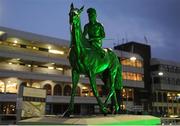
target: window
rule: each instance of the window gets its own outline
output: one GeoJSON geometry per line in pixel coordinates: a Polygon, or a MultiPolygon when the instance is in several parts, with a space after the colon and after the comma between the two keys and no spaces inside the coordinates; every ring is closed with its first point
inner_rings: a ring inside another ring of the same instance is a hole
{"type": "Polygon", "coordinates": [[[93,96],[93,93],[91,92],[91,88],[88,85],[82,87],[82,92],[81,92],[81,96],[93,96]],[[92,94],[91,94],[92,93],[92,94]]]}
{"type": "Polygon", "coordinates": [[[133,93],[133,89],[126,89],[127,95],[128,100],[132,100],[134,96],[133,93]]]}
{"type": "Polygon", "coordinates": [[[180,85],[180,79],[176,79],[176,84],[179,85],[180,85]]]}
{"type": "Polygon", "coordinates": [[[26,48],[26,45],[21,44],[20,47],[22,48],[26,48]]]}
{"type": "Polygon", "coordinates": [[[143,67],[143,62],[139,60],[136,60],[136,66],[139,67],[143,67]]]}
{"type": "Polygon", "coordinates": [[[163,69],[168,72],[169,70],[169,66],[167,65],[163,65],[163,69]]]}
{"type": "Polygon", "coordinates": [[[97,89],[100,97],[102,97],[103,93],[102,90],[102,86],[97,86],[97,89]]]}
{"type": "Polygon", "coordinates": [[[165,66],[161,64],[160,66],[159,64],[159,70],[165,69],[164,68],[165,66]]]}
{"type": "Polygon", "coordinates": [[[177,68],[177,73],[180,73],[180,67],[177,68]]]}
{"type": "Polygon", "coordinates": [[[7,81],[9,82],[6,84],[6,92],[13,93],[17,93],[17,90],[18,86],[16,82],[7,81]]]}
{"type": "Polygon", "coordinates": [[[151,68],[152,71],[156,71],[159,70],[159,65],[152,65],[151,68]]]}
{"type": "Polygon", "coordinates": [[[121,64],[125,66],[139,67],[143,67],[143,62],[142,61],[137,59],[138,60],[132,61],[128,58],[129,59],[123,59],[121,60],[121,64]]]}
{"type": "Polygon", "coordinates": [[[44,84],[44,89],[46,89],[46,93],[47,95],[51,95],[51,93],[52,89],[50,84],[46,84],[45,86],[44,84]]]}
{"type": "Polygon", "coordinates": [[[43,51],[48,52],[48,49],[39,47],[39,51],[43,51]]]}
{"type": "Polygon", "coordinates": [[[125,100],[132,101],[134,97],[134,93],[133,89],[129,88],[123,88],[122,93],[123,100],[125,100]]]}
{"type": "Polygon", "coordinates": [[[164,92],[163,95],[163,101],[166,102],[167,102],[167,93],[164,92]]]}
{"type": "Polygon", "coordinates": [[[158,92],[158,102],[162,102],[162,97],[161,92],[158,92]]]}
{"type": "Polygon", "coordinates": [[[174,78],[171,78],[171,84],[174,85],[176,84],[176,82],[174,78]]]}
{"type": "Polygon", "coordinates": [[[2,103],[1,106],[0,110],[1,109],[0,111],[2,111],[2,114],[15,114],[16,112],[16,104],[14,103],[2,103]]]}
{"type": "Polygon", "coordinates": [[[80,96],[81,94],[81,90],[79,86],[77,86],[76,91],[76,96],[80,96]]]}
{"type": "Polygon", "coordinates": [[[5,86],[4,82],[0,80],[0,92],[4,92],[5,86]]]}
{"type": "Polygon", "coordinates": [[[152,95],[154,96],[152,97],[154,102],[158,102],[156,100],[156,93],[155,91],[152,95]]]}
{"type": "Polygon", "coordinates": [[[66,85],[64,88],[64,96],[70,96],[71,94],[71,86],[70,85],[66,85]]]}
{"type": "Polygon", "coordinates": [[[62,89],[60,85],[58,84],[54,86],[54,95],[62,95],[62,89]]]}
{"type": "Polygon", "coordinates": [[[122,75],[123,79],[126,80],[140,81],[144,80],[143,79],[143,74],[135,73],[127,72],[123,72],[122,75]]]}

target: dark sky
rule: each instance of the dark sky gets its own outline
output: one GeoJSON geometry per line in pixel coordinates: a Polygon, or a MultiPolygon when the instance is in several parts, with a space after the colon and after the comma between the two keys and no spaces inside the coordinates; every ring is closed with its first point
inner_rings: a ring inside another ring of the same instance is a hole
{"type": "Polygon", "coordinates": [[[106,40],[104,40],[104,47],[112,47],[115,42],[121,44],[123,39],[126,41],[136,41],[140,42],[145,43],[144,35],[147,39],[152,48],[152,56],[164,59],[172,60],[180,62],[180,0],[5,0],[0,0],[0,26],[4,26],[17,29],[40,34],[69,40],[69,28],[68,19],[69,7],[72,1],[73,1],[74,5],[75,6],[80,8],[83,4],[86,7],[81,17],[82,21],[82,25],[88,22],[86,10],[90,7],[96,8],[99,22],[103,23],[105,28],[106,36],[106,40]]]}

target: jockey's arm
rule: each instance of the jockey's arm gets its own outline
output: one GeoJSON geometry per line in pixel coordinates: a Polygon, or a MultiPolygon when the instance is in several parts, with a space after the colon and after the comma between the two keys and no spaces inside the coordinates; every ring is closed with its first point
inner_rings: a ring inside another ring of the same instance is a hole
{"type": "Polygon", "coordinates": [[[86,40],[87,38],[88,32],[88,28],[87,23],[84,27],[83,36],[86,40]]]}

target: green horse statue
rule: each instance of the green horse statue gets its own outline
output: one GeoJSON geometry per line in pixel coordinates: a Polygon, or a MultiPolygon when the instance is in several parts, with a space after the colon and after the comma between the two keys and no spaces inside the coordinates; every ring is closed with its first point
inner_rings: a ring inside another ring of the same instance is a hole
{"type": "Polygon", "coordinates": [[[83,10],[84,7],[80,8],[81,9],[75,8],[74,7],[72,3],[71,6],[69,14],[69,21],[70,25],[71,39],[69,57],[69,61],[71,65],[72,69],[72,88],[71,97],[68,109],[63,113],[63,117],[69,117],[72,113],[74,110],[74,97],[76,93],[76,88],[79,80],[80,74],[83,74],[88,76],[90,81],[90,85],[92,89],[93,93],[97,100],[99,106],[104,115],[106,115],[109,111],[106,106],[112,95],[115,103],[114,106],[114,111],[118,113],[119,107],[117,100],[115,89],[122,89],[122,78],[121,65],[119,61],[117,56],[114,53],[114,52],[109,49],[106,52],[105,56],[103,57],[99,54],[97,50],[92,48],[88,43],[84,36],[83,38],[81,26],[80,15],[83,10]],[[104,103],[100,99],[98,91],[97,92],[96,77],[98,74],[102,80],[107,87],[109,88],[109,92],[104,103]]]}

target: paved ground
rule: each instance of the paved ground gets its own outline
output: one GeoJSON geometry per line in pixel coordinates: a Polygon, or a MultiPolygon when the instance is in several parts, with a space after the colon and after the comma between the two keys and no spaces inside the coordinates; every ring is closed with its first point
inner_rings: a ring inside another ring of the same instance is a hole
{"type": "Polygon", "coordinates": [[[57,124],[62,125],[133,125],[131,124],[138,125],[143,125],[147,124],[151,125],[156,124],[160,124],[160,120],[159,118],[147,115],[109,115],[107,116],[87,116],[75,117],[65,118],[54,116],[47,116],[39,118],[33,118],[20,121],[18,124],[27,124],[44,125],[42,124],[49,125],[57,124]]]}

